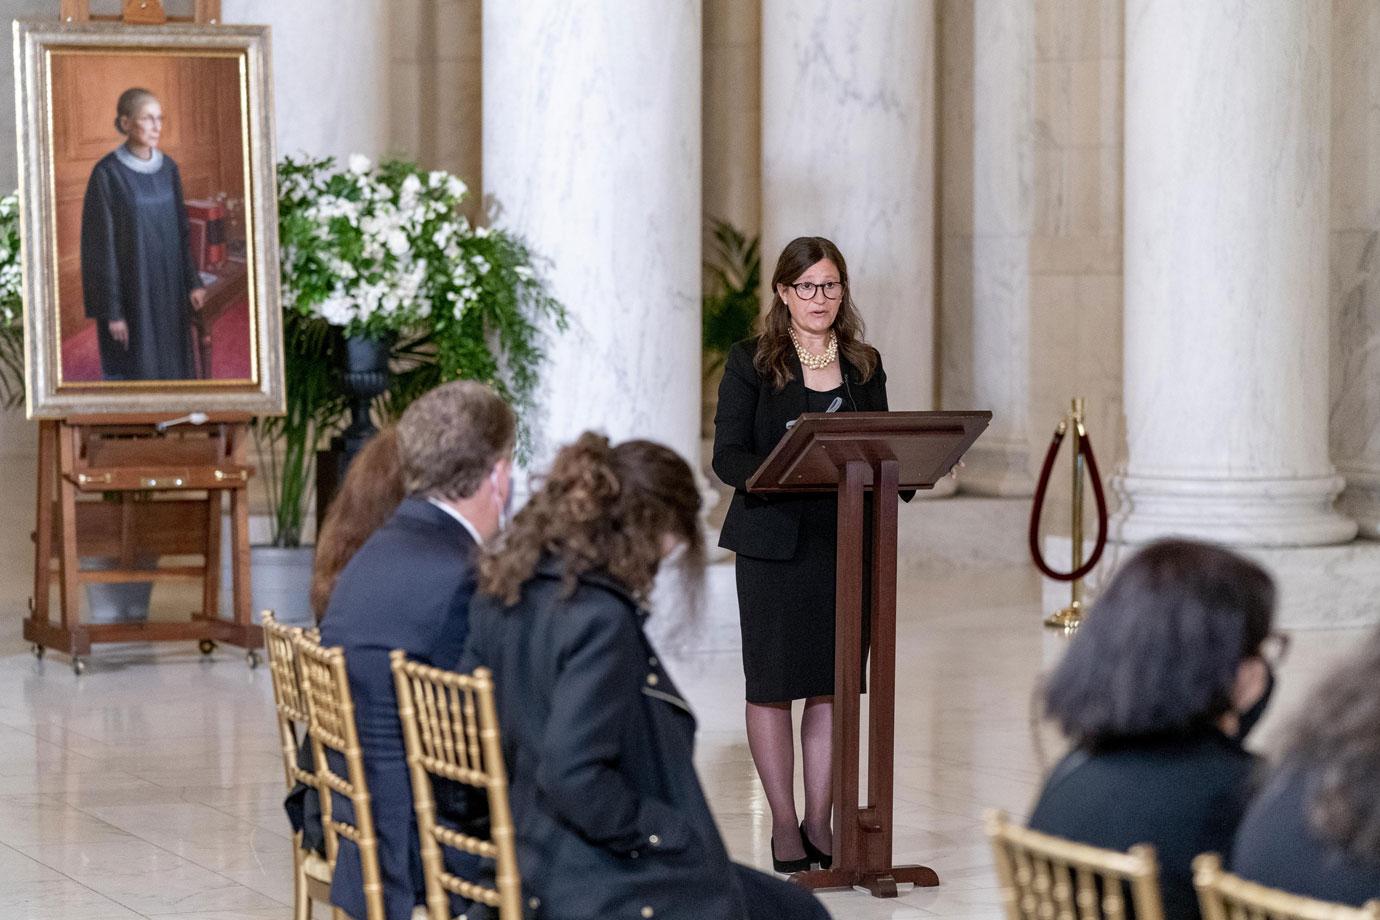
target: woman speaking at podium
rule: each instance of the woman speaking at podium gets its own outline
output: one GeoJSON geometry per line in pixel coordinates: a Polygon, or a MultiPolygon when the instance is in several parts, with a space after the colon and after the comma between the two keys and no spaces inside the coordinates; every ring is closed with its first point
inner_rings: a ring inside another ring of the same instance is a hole
{"type": "MultiPolygon", "coordinates": [[[[863,323],[852,301],[844,257],[829,239],[801,236],[785,246],[772,276],[772,303],[759,322],[761,335],[735,345],[728,354],[716,412],[713,469],[735,491],[718,545],[735,552],[747,704],[746,716],[749,747],[772,812],[771,854],[778,873],[832,864],[832,705],[834,686],[836,548],[837,507],[835,494],[749,496],[746,483],[802,412],[885,411],[888,406],[880,353],[863,340],[863,323]],[[794,742],[791,703],[805,699],[801,728],[805,797],[804,821],[799,825],[794,796],[794,742]]],[[[864,619],[863,654],[869,643],[864,619]]],[[[869,609],[865,578],[863,610],[869,609]]]]}

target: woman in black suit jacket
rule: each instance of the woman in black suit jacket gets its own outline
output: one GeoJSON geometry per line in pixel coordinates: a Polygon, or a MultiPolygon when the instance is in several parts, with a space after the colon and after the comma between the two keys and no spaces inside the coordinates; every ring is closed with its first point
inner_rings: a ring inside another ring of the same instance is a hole
{"type": "Polygon", "coordinates": [[[1380,899],[1380,632],[1377,628],[1358,655],[1330,677],[1308,700],[1293,728],[1280,767],[1247,812],[1237,834],[1230,867],[1245,878],[1305,896],[1358,906],[1371,899],[1380,899]]]}
{"type": "Polygon", "coordinates": [[[1196,920],[1200,916],[1190,863],[1197,854],[1213,850],[1226,856],[1253,789],[1258,760],[1241,745],[1245,735],[1262,714],[1272,683],[1268,664],[1279,644],[1271,634],[1275,593],[1271,577],[1255,563],[1225,549],[1183,540],[1166,540],[1148,546],[1125,563],[1103,593],[1044,689],[1045,707],[1075,747],[1051,772],[1029,821],[1033,829],[1096,846],[1123,851],[1140,842],[1155,846],[1166,920],[1196,920]]]}
{"type": "Polygon", "coordinates": [[[832,700],[834,689],[836,498],[830,494],[768,497],[747,494],[746,483],[801,412],[887,410],[886,378],[878,351],[863,341],[863,325],[850,296],[846,263],[836,246],[826,238],[801,237],[784,247],[772,278],[773,300],[762,320],[762,335],[732,347],[727,359],[716,412],[713,466],[717,475],[735,490],[718,545],[735,552],[747,702],[746,722],[750,749],[773,813],[772,852],[776,871],[791,872],[808,868],[812,862],[828,868],[832,846],[832,700]],[[798,825],[794,793],[794,745],[791,702],[806,700],[801,730],[806,796],[804,822],[798,825]]]}
{"type": "Polygon", "coordinates": [[[516,516],[497,549],[481,561],[479,594],[471,607],[465,667],[486,666],[494,672],[524,895],[538,920],[680,920],[754,920],[829,917],[809,892],[731,863],[693,767],[694,717],[643,631],[644,603],[663,557],[684,546],[683,569],[693,583],[703,574],[703,542],[698,517],[700,500],[690,467],[671,450],[643,440],[611,446],[603,436],[587,433],[559,453],[541,488],[516,516]]]}

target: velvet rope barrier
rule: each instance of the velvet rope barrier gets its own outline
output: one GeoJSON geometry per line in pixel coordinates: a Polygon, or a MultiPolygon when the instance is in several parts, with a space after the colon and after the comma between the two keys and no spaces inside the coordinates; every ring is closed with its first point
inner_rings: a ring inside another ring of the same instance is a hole
{"type": "Polygon", "coordinates": [[[1092,445],[1080,422],[1075,420],[1074,424],[1078,426],[1078,435],[1075,439],[1077,453],[1084,457],[1093,488],[1098,518],[1098,534],[1093,551],[1087,562],[1070,572],[1057,572],[1044,559],[1039,539],[1039,532],[1044,502],[1056,458],[1067,431],[1068,420],[1063,420],[1056,430],[1045,458],[1035,493],[1029,527],[1029,544],[1033,560],[1040,571],[1049,578],[1060,581],[1069,582],[1083,578],[1097,565],[1106,545],[1108,533],[1108,511],[1103,486],[1092,445]]]}

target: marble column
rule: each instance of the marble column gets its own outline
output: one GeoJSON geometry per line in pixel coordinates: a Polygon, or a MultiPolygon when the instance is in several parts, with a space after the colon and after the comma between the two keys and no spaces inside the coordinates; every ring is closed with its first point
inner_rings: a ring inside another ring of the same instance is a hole
{"type": "Polygon", "coordinates": [[[569,309],[570,329],[549,336],[533,428],[540,440],[535,466],[539,469],[559,445],[586,429],[601,429],[613,438],[646,437],[669,445],[693,463],[699,452],[701,228],[701,5],[699,0],[615,0],[574,6],[564,0],[524,0],[483,5],[483,173],[485,194],[493,199],[495,223],[523,235],[544,264],[551,291],[569,309]]]}
{"type": "Polygon", "coordinates": [[[1022,496],[1032,495],[1035,484],[1030,470],[1031,340],[1030,250],[1033,228],[1033,213],[1035,10],[1029,0],[980,0],[971,6],[973,47],[972,132],[972,241],[971,264],[972,304],[972,407],[993,410],[992,424],[968,455],[960,483],[963,491],[983,495],[1022,496]]]}
{"type": "Polygon", "coordinates": [[[1277,0],[1209,4],[1196,0],[1128,0],[1126,11],[1125,200],[1125,373],[1128,464],[1119,484],[1125,500],[1114,532],[1132,543],[1171,533],[1242,545],[1317,545],[1349,540],[1357,525],[1332,508],[1342,484],[1328,453],[1328,233],[1330,4],[1277,0]]]}
{"type": "Polygon", "coordinates": [[[853,296],[867,325],[867,338],[881,349],[887,374],[890,405],[895,409],[929,409],[934,403],[934,164],[935,10],[933,0],[762,0],[762,245],[764,282],[768,282],[782,248],[794,237],[808,235],[832,238],[848,261],[853,296]]]}
{"type": "Polygon", "coordinates": [[[1331,245],[1332,371],[1331,431],[1332,456],[1347,483],[1338,507],[1357,522],[1362,536],[1380,538],[1380,255],[1376,254],[1380,237],[1380,63],[1374,55],[1380,44],[1380,7],[1371,0],[1334,0],[1332,7],[1331,245]]]}
{"type": "Polygon", "coordinates": [[[224,20],[233,23],[262,23],[271,25],[278,154],[345,157],[358,151],[374,158],[387,152],[390,114],[389,90],[388,7],[384,0],[353,0],[345,5],[336,0],[226,0],[223,5],[224,20]]]}

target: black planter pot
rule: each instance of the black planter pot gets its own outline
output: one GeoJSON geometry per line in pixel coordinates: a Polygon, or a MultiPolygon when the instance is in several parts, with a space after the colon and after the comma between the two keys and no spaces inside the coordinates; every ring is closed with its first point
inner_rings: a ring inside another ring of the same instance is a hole
{"type": "Polygon", "coordinates": [[[393,344],[393,338],[376,339],[355,336],[343,339],[340,354],[343,359],[339,379],[342,390],[351,400],[351,423],[342,433],[331,438],[329,449],[317,452],[316,484],[317,488],[317,522],[319,527],[330,504],[340,487],[350,463],[365,443],[378,432],[369,413],[373,399],[387,390],[390,381],[389,358],[393,344]]]}
{"type": "Polygon", "coordinates": [[[343,391],[352,399],[352,422],[340,436],[346,453],[346,464],[377,431],[371,419],[370,410],[373,399],[387,390],[390,381],[389,358],[393,342],[391,338],[379,339],[349,337],[344,340],[344,367],[340,376],[343,391]]]}

